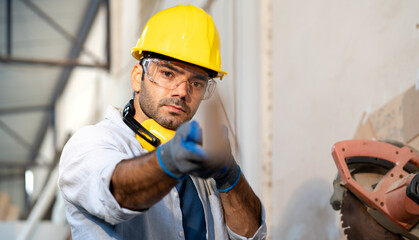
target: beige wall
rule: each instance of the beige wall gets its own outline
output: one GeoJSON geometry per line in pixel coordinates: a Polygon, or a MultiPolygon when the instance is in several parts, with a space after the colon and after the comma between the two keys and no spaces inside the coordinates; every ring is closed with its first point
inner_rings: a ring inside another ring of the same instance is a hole
{"type": "Polygon", "coordinates": [[[331,157],[330,150],[334,143],[341,140],[352,138],[363,112],[376,109],[415,83],[419,67],[419,28],[418,1],[323,1],[274,1],[273,36],[274,94],[274,129],[274,200],[273,233],[274,239],[335,239],[328,236],[335,236],[333,220],[328,202],[331,192],[331,182],[336,173],[336,169],[331,157]]]}

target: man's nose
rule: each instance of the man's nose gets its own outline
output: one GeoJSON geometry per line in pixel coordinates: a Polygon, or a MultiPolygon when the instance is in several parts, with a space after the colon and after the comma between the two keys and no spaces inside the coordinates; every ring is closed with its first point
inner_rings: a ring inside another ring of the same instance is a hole
{"type": "Polygon", "coordinates": [[[188,95],[189,88],[188,83],[188,81],[183,81],[179,83],[178,83],[175,89],[172,90],[171,93],[172,96],[176,96],[182,98],[188,95]]]}

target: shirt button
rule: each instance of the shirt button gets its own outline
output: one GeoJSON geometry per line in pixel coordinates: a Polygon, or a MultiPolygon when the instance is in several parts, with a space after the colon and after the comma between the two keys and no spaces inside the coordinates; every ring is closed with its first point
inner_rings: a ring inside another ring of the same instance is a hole
{"type": "Polygon", "coordinates": [[[179,234],[180,237],[183,237],[184,236],[183,231],[180,231],[179,234]]]}
{"type": "Polygon", "coordinates": [[[178,197],[178,192],[174,192],[174,195],[177,199],[178,197]]]}

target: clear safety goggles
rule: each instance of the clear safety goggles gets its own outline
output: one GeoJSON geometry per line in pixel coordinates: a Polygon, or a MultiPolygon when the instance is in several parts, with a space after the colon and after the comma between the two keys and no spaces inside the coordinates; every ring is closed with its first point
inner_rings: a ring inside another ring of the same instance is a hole
{"type": "Polygon", "coordinates": [[[144,58],[141,62],[145,73],[149,80],[155,84],[166,89],[171,90],[175,89],[185,82],[187,84],[187,88],[188,92],[193,98],[206,99],[210,98],[214,91],[216,86],[215,80],[205,74],[207,73],[200,72],[191,68],[188,68],[186,64],[180,62],[164,60],[153,58],[144,58]]]}

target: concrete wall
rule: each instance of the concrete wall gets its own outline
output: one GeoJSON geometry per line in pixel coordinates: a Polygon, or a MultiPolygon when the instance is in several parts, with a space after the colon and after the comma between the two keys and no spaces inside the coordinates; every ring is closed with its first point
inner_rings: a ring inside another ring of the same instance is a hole
{"type": "MultiPolygon", "coordinates": [[[[341,0],[299,1],[271,0],[272,27],[269,53],[262,52],[262,43],[268,36],[262,34],[262,17],[268,13],[262,11],[263,1],[240,0],[226,1],[147,1],[127,0],[123,1],[112,1],[112,71],[108,73],[100,71],[80,70],[75,71],[57,109],[58,143],[63,144],[66,135],[84,125],[100,121],[108,104],[123,107],[131,96],[129,75],[134,62],[130,55],[130,49],[135,43],[147,19],[159,10],[182,3],[192,3],[205,8],[213,17],[221,35],[223,68],[229,73],[218,86],[232,128],[231,133],[237,136],[238,145],[237,156],[250,183],[256,192],[273,210],[269,212],[270,234],[273,239],[341,239],[338,220],[328,203],[332,189],[331,182],[337,172],[329,151],[336,141],[351,138],[364,110],[374,110],[413,84],[418,73],[419,59],[418,1],[345,1],[341,0]],[[272,63],[271,126],[261,125],[263,111],[261,82],[263,57],[267,57],[272,63]],[[263,131],[272,132],[272,169],[263,169],[263,131]],[[272,171],[272,195],[268,195],[263,190],[266,171],[272,171]]],[[[97,49],[95,38],[102,38],[101,30],[97,28],[96,35],[88,37],[88,48],[97,49]]]]}

